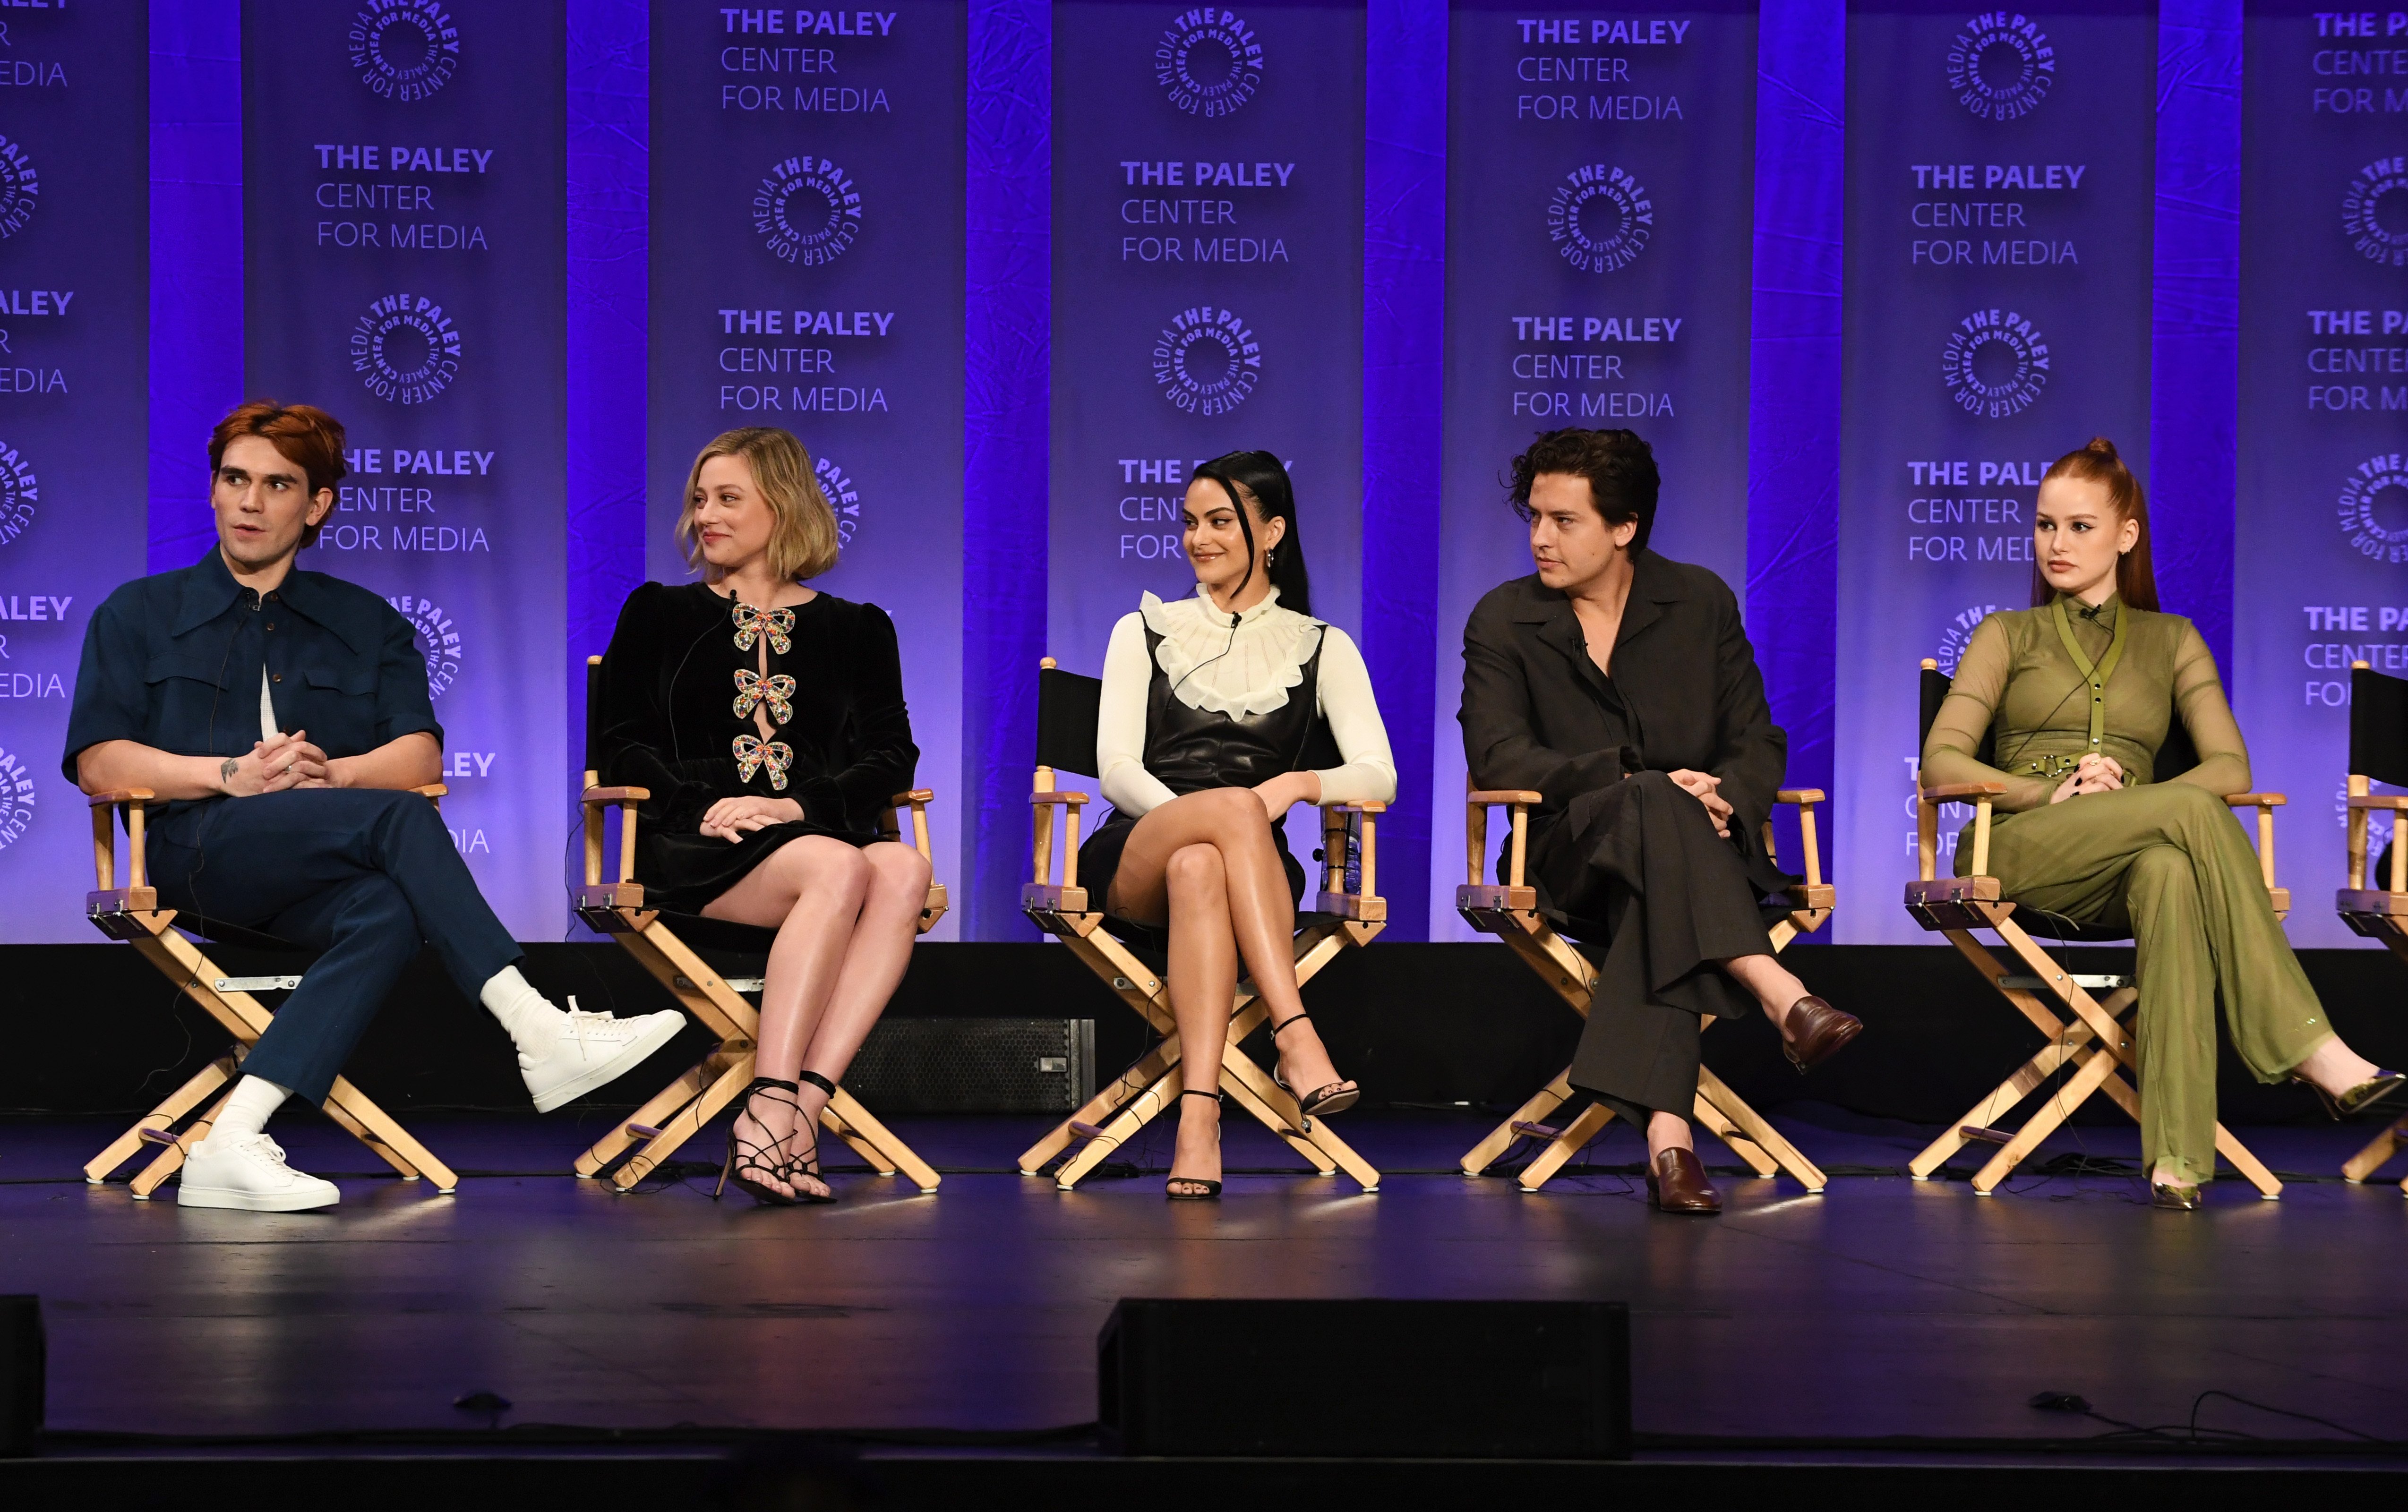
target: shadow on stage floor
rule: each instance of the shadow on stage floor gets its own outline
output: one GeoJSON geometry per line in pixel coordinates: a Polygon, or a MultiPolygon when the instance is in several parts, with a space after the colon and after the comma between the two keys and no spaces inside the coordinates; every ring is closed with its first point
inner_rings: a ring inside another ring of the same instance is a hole
{"type": "MultiPolygon", "coordinates": [[[[1715,1220],[1651,1215],[1636,1176],[1641,1145],[1619,1125],[1539,1195],[1454,1167],[1487,1122],[1472,1113],[1383,1113],[1346,1120],[1346,1135],[1387,1174],[1376,1196],[1311,1174],[1244,1120],[1228,1120],[1229,1194],[1218,1205],[1163,1201],[1166,1134],[1070,1193],[1010,1169],[1042,1118],[896,1119],[896,1126],[947,1176],[935,1195],[837,1165],[838,1206],[781,1210],[712,1200],[703,1169],[627,1196],[558,1174],[596,1130],[567,1120],[419,1117],[416,1131],[465,1176],[452,1198],[366,1172],[362,1148],[312,1115],[274,1126],[298,1166],[339,1178],[345,1201],[326,1214],[260,1216],[193,1210],[81,1182],[77,1167],[115,1130],[104,1120],[0,1122],[0,1291],[40,1293],[49,1327],[50,1461],[233,1450],[121,1435],[457,1434],[531,1448],[542,1424],[623,1430],[801,1430],[918,1441],[886,1446],[937,1485],[977,1440],[980,1465],[1094,1460],[1096,1332],[1122,1295],[1617,1299],[1631,1305],[1635,1419],[1646,1463],[2002,1462],[2038,1464],[2111,1446],[2157,1463],[2188,1434],[2224,1447],[2356,1448],[2370,1466],[2408,1437],[2408,1207],[2396,1178],[2353,1187],[2331,1174],[2372,1130],[2329,1125],[2247,1130],[2243,1137],[2292,1183],[2277,1203],[2229,1178],[2191,1216],[2150,1209],[2131,1129],[2070,1129],[2041,1152],[2031,1175],[1982,1200],[1963,1178],[1913,1182],[1903,1166],[1930,1132],[1794,1104],[1776,1121],[1835,1177],[1827,1194],[1719,1171],[1729,1211],[1715,1220]],[[2035,1410],[2039,1391],[2076,1392],[2097,1416],[2035,1410]],[[506,1413],[453,1405],[479,1390],[508,1399],[506,1413]]],[[[1264,1390],[1310,1390],[1345,1366],[1299,1361],[1296,1378],[1264,1390]]],[[[43,1463],[0,1464],[0,1493],[43,1463]]]]}

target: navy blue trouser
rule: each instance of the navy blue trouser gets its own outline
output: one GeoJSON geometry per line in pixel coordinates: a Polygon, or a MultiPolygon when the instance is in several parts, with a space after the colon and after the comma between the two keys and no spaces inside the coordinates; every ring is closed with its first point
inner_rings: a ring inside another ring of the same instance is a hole
{"type": "Polygon", "coordinates": [[[151,877],[164,906],[322,950],[242,1065],[243,1071],[285,1087],[311,1103],[321,1102],[404,967],[430,942],[463,991],[474,1001],[484,982],[523,954],[483,899],[432,803],[413,792],[314,789],[219,800],[209,805],[173,839],[154,835],[149,845],[151,877]]]}

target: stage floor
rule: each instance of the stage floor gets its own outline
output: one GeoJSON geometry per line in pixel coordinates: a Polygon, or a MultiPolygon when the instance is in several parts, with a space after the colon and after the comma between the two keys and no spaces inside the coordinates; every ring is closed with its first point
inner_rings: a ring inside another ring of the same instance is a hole
{"type": "MultiPolygon", "coordinates": [[[[2330,1419],[2339,1429],[2210,1396],[2199,1423],[2269,1437],[2408,1439],[2407,1205],[2396,1179],[2352,1187],[2328,1176],[2372,1129],[2324,1124],[2243,1132],[2278,1172],[2306,1176],[2271,1204],[2236,1178],[2216,1182],[2201,1214],[2153,1212],[2137,1176],[2029,1177],[1983,1200],[1961,1178],[1914,1183],[1901,1170],[1928,1132],[1810,1107],[1775,1121],[1836,1177],[1820,1198],[1781,1181],[1719,1176],[1729,1210],[1716,1220],[1651,1215],[1634,1176],[1641,1146],[1620,1127],[1540,1195],[1453,1169],[1486,1122],[1470,1113],[1374,1114],[1342,1120],[1346,1136],[1389,1173],[1379,1194],[1288,1169],[1290,1156],[1231,1117],[1227,1197],[1218,1205],[1165,1203],[1159,1176],[1094,1178],[1070,1194],[1010,1169],[1039,1118],[896,1119],[895,1127],[947,1174],[939,1194],[839,1171],[838,1206],[775,1210],[710,1200],[704,1176],[628,1196],[556,1174],[595,1130],[558,1120],[417,1117],[416,1131],[466,1177],[454,1197],[366,1174],[366,1153],[312,1114],[274,1126],[299,1166],[343,1178],[344,1205],[325,1215],[256,1216],[190,1210],[82,1183],[76,1169],[114,1128],[95,1119],[0,1123],[0,1291],[41,1294],[50,1334],[51,1428],[197,1434],[552,1424],[1032,1431],[1095,1418],[1094,1336],[1121,1295],[1612,1298],[1632,1305],[1637,1430],[1742,1441],[2086,1438],[2114,1424],[2028,1406],[2038,1391],[2080,1392],[2105,1419],[2180,1426],[2207,1391],[2330,1419]],[[460,1411],[454,1399],[485,1389],[513,1404],[500,1416],[460,1411]]],[[[2132,1158],[2132,1130],[2077,1129],[2042,1153],[2132,1158]]],[[[1159,1172],[1168,1135],[1129,1153],[1159,1172]]]]}

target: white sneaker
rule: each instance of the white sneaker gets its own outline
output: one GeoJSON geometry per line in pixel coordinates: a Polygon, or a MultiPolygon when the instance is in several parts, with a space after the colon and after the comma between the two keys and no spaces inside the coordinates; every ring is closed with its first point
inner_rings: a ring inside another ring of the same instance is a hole
{"type": "Polygon", "coordinates": [[[522,1051],[519,1057],[522,1074],[538,1112],[549,1112],[612,1080],[638,1065],[677,1034],[686,1020],[678,1010],[666,1010],[631,1019],[620,1019],[608,1014],[571,1010],[566,1013],[562,1029],[548,1056],[538,1061],[522,1051]]]}
{"type": "Polygon", "coordinates": [[[191,1148],[179,1177],[179,1205],[265,1212],[293,1212],[332,1206],[339,1202],[339,1190],[332,1183],[291,1168],[280,1147],[265,1133],[245,1138],[206,1138],[191,1148]]]}

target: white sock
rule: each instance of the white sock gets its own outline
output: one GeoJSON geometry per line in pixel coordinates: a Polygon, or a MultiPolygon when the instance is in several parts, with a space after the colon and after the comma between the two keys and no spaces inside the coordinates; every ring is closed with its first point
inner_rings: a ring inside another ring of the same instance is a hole
{"type": "Polygon", "coordinates": [[[537,1060],[548,1058],[556,1043],[567,1017],[528,983],[514,965],[505,967],[482,985],[479,999],[508,1032],[519,1052],[537,1060]]]}
{"type": "Polygon", "coordinates": [[[255,1076],[242,1076],[226,1105],[214,1121],[206,1139],[224,1138],[238,1141],[262,1134],[265,1120],[290,1094],[290,1090],[255,1076]]]}

